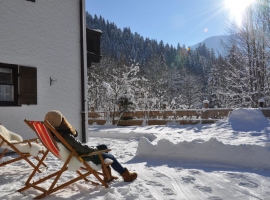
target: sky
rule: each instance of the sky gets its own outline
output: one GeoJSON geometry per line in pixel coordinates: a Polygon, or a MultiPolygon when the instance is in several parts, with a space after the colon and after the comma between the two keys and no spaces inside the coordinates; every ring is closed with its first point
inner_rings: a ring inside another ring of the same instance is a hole
{"type": "Polygon", "coordinates": [[[147,37],[158,41],[163,40],[164,43],[175,46],[179,43],[180,45],[191,46],[196,44],[212,36],[226,35],[226,22],[231,9],[230,10],[225,2],[229,0],[135,0],[86,0],[86,10],[92,15],[102,16],[106,20],[110,22],[114,22],[118,28],[130,27],[132,33],[136,32],[145,38],[147,37]]]}
{"type": "MultiPolygon", "coordinates": [[[[182,200],[240,200],[244,199],[255,200],[270,200],[270,189],[270,128],[269,119],[265,118],[260,109],[246,109],[240,108],[234,110],[229,116],[213,124],[182,125],[172,122],[162,126],[114,126],[108,123],[102,126],[94,125],[89,125],[89,140],[88,145],[106,144],[112,150],[111,152],[124,167],[137,172],[138,178],[130,183],[123,182],[123,178],[112,169],[112,173],[120,178],[110,183],[108,188],[101,186],[94,186],[87,182],[81,180],[50,195],[43,199],[61,200],[65,199],[98,200],[169,200],[173,199],[182,200]]],[[[14,163],[1,166],[0,177],[0,200],[29,200],[40,194],[37,190],[29,189],[21,193],[16,190],[22,188],[33,169],[29,164],[22,160],[14,163]]],[[[42,169],[42,173],[38,173],[33,177],[36,181],[55,172],[64,163],[49,153],[44,163],[48,164],[48,169],[42,169]]],[[[61,180],[57,185],[76,177],[76,172],[68,171],[62,174],[61,180]]],[[[0,162],[7,161],[16,155],[11,155],[3,157],[0,162]]],[[[46,188],[50,186],[51,180],[38,186],[46,188]]],[[[94,176],[88,177],[95,181],[94,176]]],[[[5,127],[8,129],[12,131],[12,127],[5,127]]],[[[30,157],[31,161],[35,162],[34,158],[30,157]]]]}

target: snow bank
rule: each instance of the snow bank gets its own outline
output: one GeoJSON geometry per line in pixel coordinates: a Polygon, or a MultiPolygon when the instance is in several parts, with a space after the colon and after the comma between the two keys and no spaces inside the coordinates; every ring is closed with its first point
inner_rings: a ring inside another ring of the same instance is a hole
{"type": "Polygon", "coordinates": [[[90,131],[89,136],[94,137],[111,138],[127,139],[134,138],[139,138],[144,137],[148,139],[149,141],[153,141],[157,138],[154,133],[140,133],[132,131],[129,131],[125,133],[122,132],[121,129],[117,129],[117,131],[110,130],[102,132],[92,131],[90,131]]]}
{"type": "Polygon", "coordinates": [[[240,109],[235,109],[229,116],[228,122],[229,121],[230,122],[233,129],[233,130],[237,131],[241,131],[245,132],[254,131],[263,130],[264,128],[269,126],[269,121],[262,113],[260,109],[248,109],[238,108],[240,109]]]}
{"type": "MultiPolygon", "coordinates": [[[[239,166],[248,168],[265,169],[270,170],[270,143],[265,143],[265,146],[254,144],[241,144],[237,145],[225,144],[219,141],[214,137],[212,137],[208,140],[202,140],[182,141],[176,144],[166,139],[161,139],[154,145],[147,138],[142,138],[139,142],[136,157],[157,157],[161,159],[176,159],[182,161],[198,162],[210,164],[219,164],[233,166],[239,166]]],[[[229,115],[228,122],[234,131],[250,132],[254,131],[258,132],[263,130],[267,127],[269,127],[269,121],[262,113],[260,109],[244,109],[240,108],[235,110],[229,115]]],[[[206,131],[205,134],[209,134],[206,131]]]]}
{"type": "Polygon", "coordinates": [[[220,164],[230,166],[239,166],[248,168],[259,169],[263,169],[270,170],[270,150],[269,145],[264,146],[240,144],[242,145],[227,145],[219,141],[215,138],[211,138],[209,141],[199,142],[194,140],[190,142],[185,141],[175,144],[166,139],[160,139],[155,146],[149,140],[145,138],[141,138],[139,142],[136,154],[137,157],[149,157],[149,158],[153,157],[163,159],[176,159],[179,161],[183,161],[198,162],[210,164],[220,164]]]}

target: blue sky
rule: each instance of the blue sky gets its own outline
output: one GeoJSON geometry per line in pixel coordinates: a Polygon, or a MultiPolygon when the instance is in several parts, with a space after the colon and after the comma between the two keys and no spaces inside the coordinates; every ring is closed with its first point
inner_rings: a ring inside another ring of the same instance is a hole
{"type": "Polygon", "coordinates": [[[114,22],[119,28],[129,27],[133,33],[136,32],[145,38],[147,37],[158,41],[163,40],[164,43],[175,46],[179,43],[181,45],[185,44],[187,46],[196,44],[211,36],[224,35],[226,34],[225,21],[228,11],[225,7],[224,0],[86,0],[86,10],[92,15],[101,16],[110,22],[114,22]]]}

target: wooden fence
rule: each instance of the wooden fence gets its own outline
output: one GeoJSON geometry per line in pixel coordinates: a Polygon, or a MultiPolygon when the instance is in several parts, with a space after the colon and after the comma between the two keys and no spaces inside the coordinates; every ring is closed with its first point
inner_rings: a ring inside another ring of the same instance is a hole
{"type": "MultiPolygon", "coordinates": [[[[186,110],[169,110],[139,111],[125,112],[121,114],[112,112],[108,113],[104,112],[88,112],[88,123],[91,124],[95,123],[99,125],[104,125],[108,120],[112,124],[116,124],[120,126],[126,126],[143,125],[141,124],[150,125],[165,125],[171,122],[177,123],[182,125],[189,124],[196,124],[200,123],[205,124],[210,123],[214,123],[220,119],[227,117],[231,113],[232,109],[190,109],[186,110]]],[[[270,117],[270,110],[269,115],[270,117]]]]}

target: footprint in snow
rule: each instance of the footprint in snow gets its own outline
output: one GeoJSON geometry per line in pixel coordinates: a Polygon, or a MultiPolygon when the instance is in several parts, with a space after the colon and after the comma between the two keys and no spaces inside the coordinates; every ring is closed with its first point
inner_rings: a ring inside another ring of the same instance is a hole
{"type": "Polygon", "coordinates": [[[155,173],[154,176],[159,177],[165,177],[165,175],[161,173],[155,173]]]}
{"type": "Polygon", "coordinates": [[[130,193],[126,195],[125,198],[125,199],[132,200],[138,199],[139,195],[140,194],[130,193]]]}
{"type": "Polygon", "coordinates": [[[154,171],[154,168],[152,167],[144,167],[147,169],[151,171],[154,171]]]}
{"type": "Polygon", "coordinates": [[[251,181],[247,180],[249,182],[240,182],[238,185],[249,188],[257,188],[258,186],[258,184],[251,181]]]}
{"type": "Polygon", "coordinates": [[[196,179],[194,177],[190,176],[185,176],[187,177],[182,177],[182,181],[186,183],[194,183],[194,182],[196,179]]]}
{"type": "Polygon", "coordinates": [[[153,195],[152,195],[148,189],[141,184],[133,186],[136,188],[135,191],[139,191],[139,193],[142,200],[142,198],[145,199],[154,199],[153,195]]]}
{"type": "Polygon", "coordinates": [[[213,193],[212,192],[212,188],[210,187],[205,186],[195,185],[194,188],[196,188],[203,192],[213,193]]]}
{"type": "Polygon", "coordinates": [[[243,187],[252,188],[257,188],[259,185],[256,183],[248,179],[250,178],[246,176],[245,175],[232,173],[228,173],[228,176],[231,178],[236,179],[240,182],[237,184],[243,187]]]}
{"type": "Polygon", "coordinates": [[[175,170],[175,171],[179,172],[183,170],[185,168],[180,167],[176,167],[175,170]]]}
{"type": "Polygon", "coordinates": [[[200,174],[200,171],[194,170],[189,170],[189,173],[193,175],[198,174],[200,174]]]}
{"type": "Polygon", "coordinates": [[[129,191],[129,188],[127,187],[121,187],[117,188],[118,192],[122,195],[126,195],[129,191]]]}
{"type": "Polygon", "coordinates": [[[134,156],[134,154],[130,152],[125,152],[125,154],[130,156],[134,156]]]}
{"type": "Polygon", "coordinates": [[[160,183],[153,181],[146,181],[147,186],[148,185],[152,185],[162,187],[164,187],[164,185],[160,183]]]}
{"type": "Polygon", "coordinates": [[[174,191],[172,189],[168,188],[163,188],[162,191],[165,195],[175,195],[174,191]]]}
{"type": "Polygon", "coordinates": [[[222,200],[222,198],[214,196],[212,196],[207,199],[209,200],[222,200]]]}

